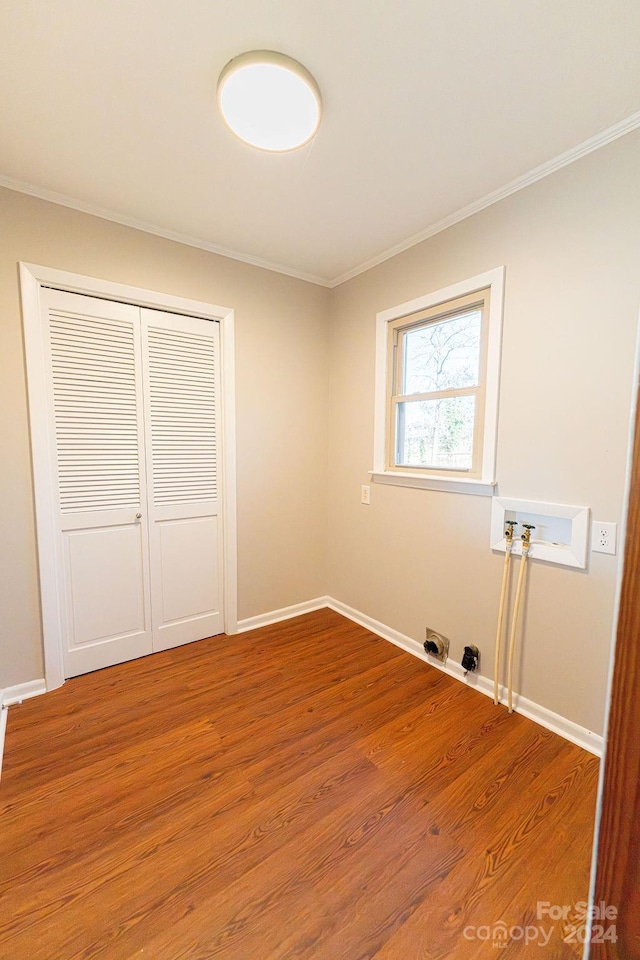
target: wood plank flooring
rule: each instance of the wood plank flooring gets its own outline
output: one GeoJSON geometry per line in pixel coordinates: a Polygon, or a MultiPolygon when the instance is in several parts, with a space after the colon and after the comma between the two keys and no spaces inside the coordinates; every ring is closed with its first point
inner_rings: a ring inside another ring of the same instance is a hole
{"type": "Polygon", "coordinates": [[[598,759],[492,701],[332,612],[324,610],[232,638],[214,638],[68,681],[62,689],[10,709],[0,799],[0,960],[214,960],[440,960],[496,957],[492,936],[501,920],[513,935],[505,947],[508,956],[576,960],[582,946],[564,942],[566,923],[536,918],[537,901],[569,907],[568,923],[575,915],[575,903],[587,899],[598,759]]]}

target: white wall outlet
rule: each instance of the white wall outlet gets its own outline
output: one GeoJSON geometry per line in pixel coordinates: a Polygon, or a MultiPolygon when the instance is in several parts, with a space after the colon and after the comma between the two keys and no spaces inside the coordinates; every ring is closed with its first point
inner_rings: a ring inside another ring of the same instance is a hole
{"type": "Polygon", "coordinates": [[[361,485],[361,503],[366,505],[370,505],[370,485],[361,485]]]}
{"type": "Polygon", "coordinates": [[[617,524],[615,523],[592,521],[592,535],[591,546],[592,552],[596,552],[614,555],[616,554],[617,524]]]}

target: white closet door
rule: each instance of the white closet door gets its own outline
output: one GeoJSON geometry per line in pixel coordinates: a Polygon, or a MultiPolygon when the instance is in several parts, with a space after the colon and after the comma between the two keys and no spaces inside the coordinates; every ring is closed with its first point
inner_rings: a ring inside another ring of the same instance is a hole
{"type": "Polygon", "coordinates": [[[64,674],[69,677],[143,655],[152,651],[148,557],[146,537],[146,487],[143,438],[143,410],[138,307],[51,290],[42,294],[44,335],[50,368],[47,383],[52,448],[50,452],[55,485],[56,551],[61,608],[64,674]]]}
{"type": "Polygon", "coordinates": [[[223,632],[222,593],[222,541],[219,482],[220,440],[218,425],[219,397],[219,323],[145,309],[141,310],[145,391],[145,420],[153,637],[153,650],[162,650],[223,632]]]}

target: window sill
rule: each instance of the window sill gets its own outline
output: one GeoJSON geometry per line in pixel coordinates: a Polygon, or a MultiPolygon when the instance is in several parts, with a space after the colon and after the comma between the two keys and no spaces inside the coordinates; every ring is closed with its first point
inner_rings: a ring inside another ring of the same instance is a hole
{"type": "Polygon", "coordinates": [[[496,482],[488,482],[477,479],[465,478],[452,478],[408,472],[378,471],[368,471],[374,482],[392,485],[424,489],[436,490],[482,496],[493,496],[496,491],[496,482]]]}

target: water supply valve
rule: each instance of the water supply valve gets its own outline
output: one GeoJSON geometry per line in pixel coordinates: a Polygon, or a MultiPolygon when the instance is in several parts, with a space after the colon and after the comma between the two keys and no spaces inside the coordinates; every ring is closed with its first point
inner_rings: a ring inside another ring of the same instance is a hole
{"type": "Polygon", "coordinates": [[[529,553],[531,542],[531,532],[535,529],[535,525],[524,523],[522,525],[524,529],[521,536],[522,548],[522,553],[523,557],[529,553]]]}
{"type": "Polygon", "coordinates": [[[524,529],[521,539],[525,542],[530,542],[531,535],[531,531],[535,529],[535,525],[527,523],[523,523],[522,525],[524,529]]]}
{"type": "Polygon", "coordinates": [[[507,544],[512,544],[514,537],[514,529],[517,525],[517,522],[512,520],[508,520],[504,522],[506,528],[504,534],[507,544]]]}

